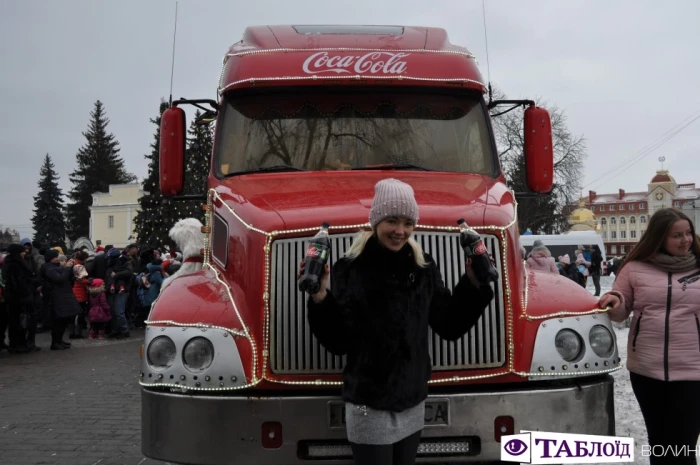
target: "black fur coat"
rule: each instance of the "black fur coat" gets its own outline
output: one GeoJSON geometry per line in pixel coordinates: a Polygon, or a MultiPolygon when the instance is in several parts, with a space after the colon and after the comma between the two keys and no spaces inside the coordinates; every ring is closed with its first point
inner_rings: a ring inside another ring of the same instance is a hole
{"type": "Polygon", "coordinates": [[[464,274],[452,293],[445,287],[440,273],[431,256],[424,254],[429,266],[421,268],[416,266],[411,247],[407,245],[399,252],[393,252],[380,245],[374,236],[368,242],[364,251],[355,260],[339,259],[333,267],[331,276],[332,290],[322,302],[316,305],[310,297],[308,319],[312,332],[326,349],[337,355],[348,355],[343,377],[343,399],[358,405],[366,405],[372,408],[399,412],[416,405],[428,396],[427,383],[431,374],[431,362],[429,354],[429,327],[446,340],[458,340],[474,325],[493,298],[493,292],[490,286],[475,287],[464,274]]]}

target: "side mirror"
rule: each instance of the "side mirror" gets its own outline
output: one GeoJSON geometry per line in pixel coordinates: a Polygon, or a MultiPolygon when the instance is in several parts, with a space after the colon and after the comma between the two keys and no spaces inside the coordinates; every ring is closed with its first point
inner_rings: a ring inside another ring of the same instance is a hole
{"type": "Polygon", "coordinates": [[[554,163],[552,133],[550,115],[546,109],[531,105],[524,111],[524,150],[527,184],[530,191],[543,194],[550,193],[553,187],[554,163]]]}
{"type": "Polygon", "coordinates": [[[159,178],[161,194],[165,197],[170,197],[179,194],[183,189],[184,185],[186,126],[186,120],[185,113],[181,108],[175,107],[171,107],[164,111],[161,116],[159,158],[159,178]]]}

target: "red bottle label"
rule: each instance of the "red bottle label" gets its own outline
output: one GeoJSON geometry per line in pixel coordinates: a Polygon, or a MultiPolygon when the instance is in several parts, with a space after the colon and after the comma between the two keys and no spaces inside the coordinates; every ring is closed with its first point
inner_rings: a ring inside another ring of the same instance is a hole
{"type": "Polygon", "coordinates": [[[476,255],[480,255],[487,252],[487,250],[483,242],[484,241],[479,241],[474,251],[474,252],[476,255]]]}

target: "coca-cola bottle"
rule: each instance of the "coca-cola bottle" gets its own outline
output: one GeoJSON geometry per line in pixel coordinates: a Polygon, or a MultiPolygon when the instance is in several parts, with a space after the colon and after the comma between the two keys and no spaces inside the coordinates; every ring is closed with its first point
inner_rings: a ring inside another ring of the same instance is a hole
{"type": "Polygon", "coordinates": [[[460,228],[460,244],[469,260],[470,258],[472,269],[480,283],[487,284],[492,281],[497,281],[499,276],[498,272],[491,260],[491,258],[480,236],[476,231],[469,227],[462,217],[457,222],[460,228]]]}
{"type": "Polygon", "coordinates": [[[299,280],[298,286],[300,291],[315,294],[320,291],[321,277],[323,275],[325,266],[329,258],[331,246],[328,235],[329,223],[323,222],[321,228],[318,233],[310,240],[304,260],[304,270],[299,280]]]}

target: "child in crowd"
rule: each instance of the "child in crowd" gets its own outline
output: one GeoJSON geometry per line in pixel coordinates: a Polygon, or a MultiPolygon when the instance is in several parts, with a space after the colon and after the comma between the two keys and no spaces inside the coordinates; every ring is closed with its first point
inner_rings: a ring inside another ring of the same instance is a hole
{"type": "Polygon", "coordinates": [[[96,337],[99,339],[104,339],[104,329],[106,325],[112,318],[110,308],[106,298],[104,281],[96,277],[88,288],[90,308],[88,315],[90,323],[89,339],[93,339],[96,337]]]}
{"type": "MultiPolygon", "coordinates": [[[[122,272],[128,270],[129,258],[124,254],[120,254],[116,259],[116,261],[111,271],[118,275],[122,272]]],[[[110,293],[114,293],[118,291],[120,293],[125,293],[125,281],[121,279],[115,279],[110,285],[110,293]]]]}

